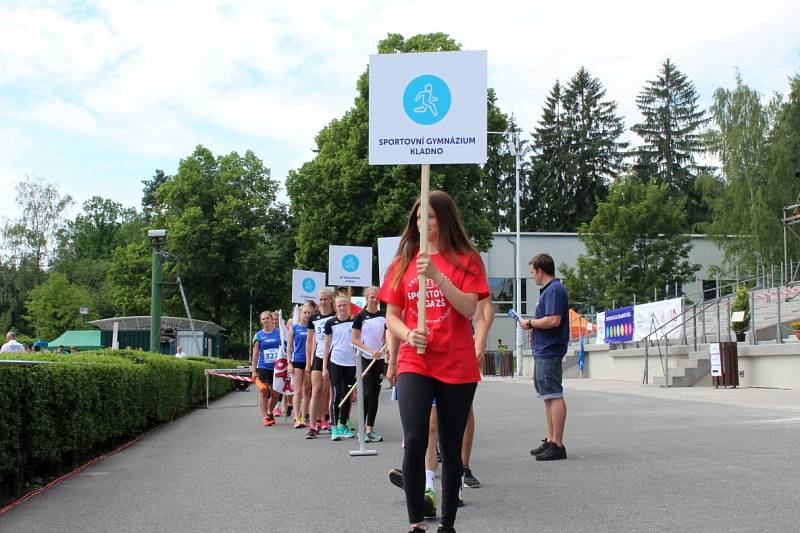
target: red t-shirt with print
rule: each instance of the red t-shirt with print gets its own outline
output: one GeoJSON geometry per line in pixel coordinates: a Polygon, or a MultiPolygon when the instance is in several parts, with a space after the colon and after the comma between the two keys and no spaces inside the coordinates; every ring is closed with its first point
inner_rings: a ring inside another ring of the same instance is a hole
{"type": "MultiPolygon", "coordinates": [[[[398,357],[398,373],[416,373],[451,384],[470,383],[480,381],[480,374],[475,352],[470,318],[460,314],[444,296],[435,280],[427,279],[426,319],[425,324],[429,331],[428,342],[425,354],[418,354],[415,348],[405,342],[401,344],[398,357]]],[[[395,270],[400,266],[395,263],[387,272],[377,298],[383,302],[400,307],[403,312],[405,326],[416,330],[418,323],[418,297],[419,279],[416,273],[416,261],[411,261],[397,287],[391,288],[395,270]]],[[[480,301],[488,296],[488,285],[480,257],[474,254],[469,255],[457,254],[458,261],[468,269],[466,270],[448,261],[442,253],[431,254],[434,264],[454,286],[466,293],[476,293],[480,301]]]]}

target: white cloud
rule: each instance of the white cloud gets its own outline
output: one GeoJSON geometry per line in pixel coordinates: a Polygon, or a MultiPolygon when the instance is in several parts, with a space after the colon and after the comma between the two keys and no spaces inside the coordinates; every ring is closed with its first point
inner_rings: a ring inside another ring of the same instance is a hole
{"type": "MultiPolygon", "coordinates": [[[[150,176],[153,160],[177,162],[201,142],[216,152],[253,148],[280,178],[309,159],[315,133],[352,106],[357,78],[365,69],[370,55],[387,33],[413,34],[443,31],[467,48],[489,51],[489,82],[497,91],[501,110],[514,113],[525,132],[535,128],[545,96],[557,78],[565,82],[583,65],[604,83],[609,98],[617,100],[629,128],[639,117],[633,101],[646,80],[654,78],[662,61],[669,56],[697,85],[706,104],[716,86],[732,84],[734,66],[741,69],[745,81],[763,92],[786,91],[786,78],[798,67],[800,32],[786,21],[798,20],[800,7],[790,1],[728,2],[723,8],[714,2],[678,0],[652,8],[639,2],[524,3],[505,1],[476,5],[456,1],[391,3],[307,1],[300,10],[287,3],[255,1],[211,1],[207,2],[99,0],[91,3],[31,2],[0,7],[0,120],[28,143],[15,149],[4,166],[9,174],[35,171],[39,154],[50,147],[41,132],[82,140],[111,177],[150,176]],[[115,167],[115,161],[141,159],[143,168],[115,167]]],[[[78,150],[58,157],[77,169],[89,152],[78,150]]],[[[63,176],[65,190],[78,190],[77,177],[63,176]]],[[[114,198],[133,206],[138,199],[114,198]]],[[[139,191],[138,182],[120,190],[139,191]]]]}

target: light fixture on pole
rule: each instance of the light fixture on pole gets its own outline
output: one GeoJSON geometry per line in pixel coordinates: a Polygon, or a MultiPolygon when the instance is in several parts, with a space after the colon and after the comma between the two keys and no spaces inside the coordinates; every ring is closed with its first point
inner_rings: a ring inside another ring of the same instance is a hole
{"type": "MultiPolygon", "coordinates": [[[[521,271],[520,264],[521,248],[520,235],[521,231],[520,212],[521,195],[520,194],[520,172],[521,160],[532,148],[528,145],[522,147],[518,131],[508,132],[512,135],[509,144],[509,148],[515,156],[515,237],[516,241],[515,252],[515,288],[514,292],[515,300],[514,305],[518,313],[522,313],[521,304],[521,271]]],[[[516,331],[515,354],[517,365],[517,375],[522,376],[522,339],[523,335],[521,327],[517,324],[516,331]]]]}

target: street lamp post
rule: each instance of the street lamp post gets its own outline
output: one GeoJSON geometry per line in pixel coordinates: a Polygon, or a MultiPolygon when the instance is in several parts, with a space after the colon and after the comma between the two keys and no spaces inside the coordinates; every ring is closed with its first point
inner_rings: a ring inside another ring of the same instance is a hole
{"type": "MultiPolygon", "coordinates": [[[[513,152],[515,157],[515,251],[514,274],[515,281],[514,286],[514,307],[517,312],[521,314],[521,273],[520,264],[521,248],[520,235],[521,231],[520,212],[521,195],[520,192],[520,172],[521,160],[530,150],[530,146],[521,149],[521,142],[518,131],[508,131],[498,132],[490,131],[489,134],[495,134],[510,137],[508,144],[509,150],[513,152]]],[[[517,363],[517,375],[522,375],[522,359],[523,331],[517,323],[516,330],[515,355],[517,363]]]]}
{"type": "MultiPolygon", "coordinates": [[[[522,312],[521,305],[521,221],[520,206],[521,202],[520,185],[520,173],[521,159],[531,150],[528,145],[522,150],[520,144],[519,133],[515,131],[512,135],[513,150],[515,155],[515,225],[516,231],[515,237],[516,241],[515,252],[515,308],[519,314],[522,312]]],[[[522,358],[523,332],[517,323],[516,333],[515,354],[517,362],[517,375],[522,376],[522,358]]]]}
{"type": "Polygon", "coordinates": [[[153,248],[153,253],[151,279],[151,317],[150,340],[150,351],[156,353],[160,353],[161,294],[164,256],[161,248],[166,237],[166,230],[162,229],[156,230],[148,230],[148,236],[151,241],[153,248]]]}

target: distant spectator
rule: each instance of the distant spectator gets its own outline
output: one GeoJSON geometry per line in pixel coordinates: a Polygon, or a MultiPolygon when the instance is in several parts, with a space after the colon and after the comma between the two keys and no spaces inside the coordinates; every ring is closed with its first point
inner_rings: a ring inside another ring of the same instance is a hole
{"type": "Polygon", "coordinates": [[[180,346],[178,346],[176,350],[176,352],[175,356],[178,358],[184,358],[187,356],[186,355],[182,347],[180,346]]]}
{"type": "Polygon", "coordinates": [[[73,346],[69,348],[69,353],[74,353],[78,352],[78,350],[75,346],[73,346]]]}
{"type": "Polygon", "coordinates": [[[6,335],[6,343],[2,345],[2,348],[0,348],[0,352],[25,352],[25,346],[17,341],[15,332],[9,331],[6,335]]]}

